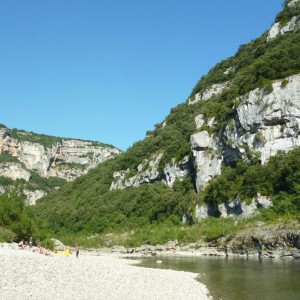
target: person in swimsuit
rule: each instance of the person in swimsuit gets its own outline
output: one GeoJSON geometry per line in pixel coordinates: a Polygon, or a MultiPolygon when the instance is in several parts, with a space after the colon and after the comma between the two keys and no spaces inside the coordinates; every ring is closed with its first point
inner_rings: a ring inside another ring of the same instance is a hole
{"type": "Polygon", "coordinates": [[[24,249],[24,240],[23,239],[19,242],[18,246],[20,249],[24,249]]]}

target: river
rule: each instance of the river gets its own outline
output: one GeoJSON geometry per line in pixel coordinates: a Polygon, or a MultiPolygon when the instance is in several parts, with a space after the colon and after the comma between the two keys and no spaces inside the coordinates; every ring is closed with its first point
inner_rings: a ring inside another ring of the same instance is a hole
{"type": "Polygon", "coordinates": [[[199,257],[152,257],[150,258],[139,258],[142,262],[140,266],[144,267],[170,269],[177,270],[194,272],[199,274],[199,280],[205,284],[214,300],[261,300],[300,300],[300,260],[278,259],[274,260],[268,259],[262,259],[264,260],[241,258],[199,257]],[[157,260],[162,260],[161,264],[156,263],[157,260]]]}

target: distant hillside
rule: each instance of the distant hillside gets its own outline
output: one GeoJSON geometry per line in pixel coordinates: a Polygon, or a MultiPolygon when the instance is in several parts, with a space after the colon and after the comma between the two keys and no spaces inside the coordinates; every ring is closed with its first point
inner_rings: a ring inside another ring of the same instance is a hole
{"type": "MultiPolygon", "coordinates": [[[[147,132],[147,137],[113,159],[105,162],[89,172],[42,199],[34,209],[36,214],[47,221],[47,225],[56,235],[85,234],[115,232],[132,232],[144,240],[146,231],[151,242],[162,242],[172,237],[184,240],[189,238],[181,229],[174,233],[172,229],[181,224],[182,218],[191,222],[203,222],[210,217],[245,216],[250,217],[263,208],[269,221],[283,215],[293,220],[300,210],[299,199],[300,188],[299,165],[291,162],[299,161],[300,81],[300,0],[285,1],[283,11],[278,14],[272,27],[258,38],[245,45],[241,45],[235,55],[219,63],[200,79],[185,102],[172,109],[170,113],[162,123],[155,126],[155,130],[147,132]],[[160,232],[155,226],[166,228],[160,232]]],[[[222,230],[211,232],[210,238],[217,238],[239,228],[231,222],[227,229],[223,224],[222,230]]],[[[215,228],[215,221],[208,221],[210,228],[215,228]]]]}
{"type": "Polygon", "coordinates": [[[86,141],[73,139],[68,139],[34,133],[16,129],[9,129],[4,125],[0,125],[0,188],[1,194],[16,192],[25,196],[29,204],[34,204],[40,198],[48,193],[51,189],[56,188],[68,181],[71,181],[92,169],[98,164],[119,154],[119,150],[112,146],[97,142],[86,141]]]}

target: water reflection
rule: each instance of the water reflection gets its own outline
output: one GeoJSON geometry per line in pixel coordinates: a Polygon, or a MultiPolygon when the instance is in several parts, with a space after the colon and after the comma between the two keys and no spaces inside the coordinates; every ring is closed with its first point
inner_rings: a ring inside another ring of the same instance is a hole
{"type": "Polygon", "coordinates": [[[300,300],[300,262],[293,260],[264,260],[240,258],[199,257],[161,257],[162,264],[155,263],[158,258],[143,258],[141,266],[146,267],[179,270],[188,271],[200,274],[199,280],[208,286],[210,292],[214,299],[231,300],[257,300],[261,299],[268,300],[300,300]]]}

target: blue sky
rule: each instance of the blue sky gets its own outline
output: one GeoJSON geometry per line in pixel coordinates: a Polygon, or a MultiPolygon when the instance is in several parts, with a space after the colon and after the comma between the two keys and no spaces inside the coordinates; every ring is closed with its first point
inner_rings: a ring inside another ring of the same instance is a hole
{"type": "Polygon", "coordinates": [[[10,128],[16,128],[50,135],[100,141],[125,150],[135,142],[144,138],[147,130],[153,130],[155,124],[163,121],[172,108],[185,101],[201,76],[205,74],[219,61],[233,55],[241,44],[245,44],[258,37],[273,25],[275,16],[282,8],[283,0],[216,0],[212,1],[196,0],[47,0],[0,0],[0,35],[1,39],[0,54],[0,122],[10,128]]]}

